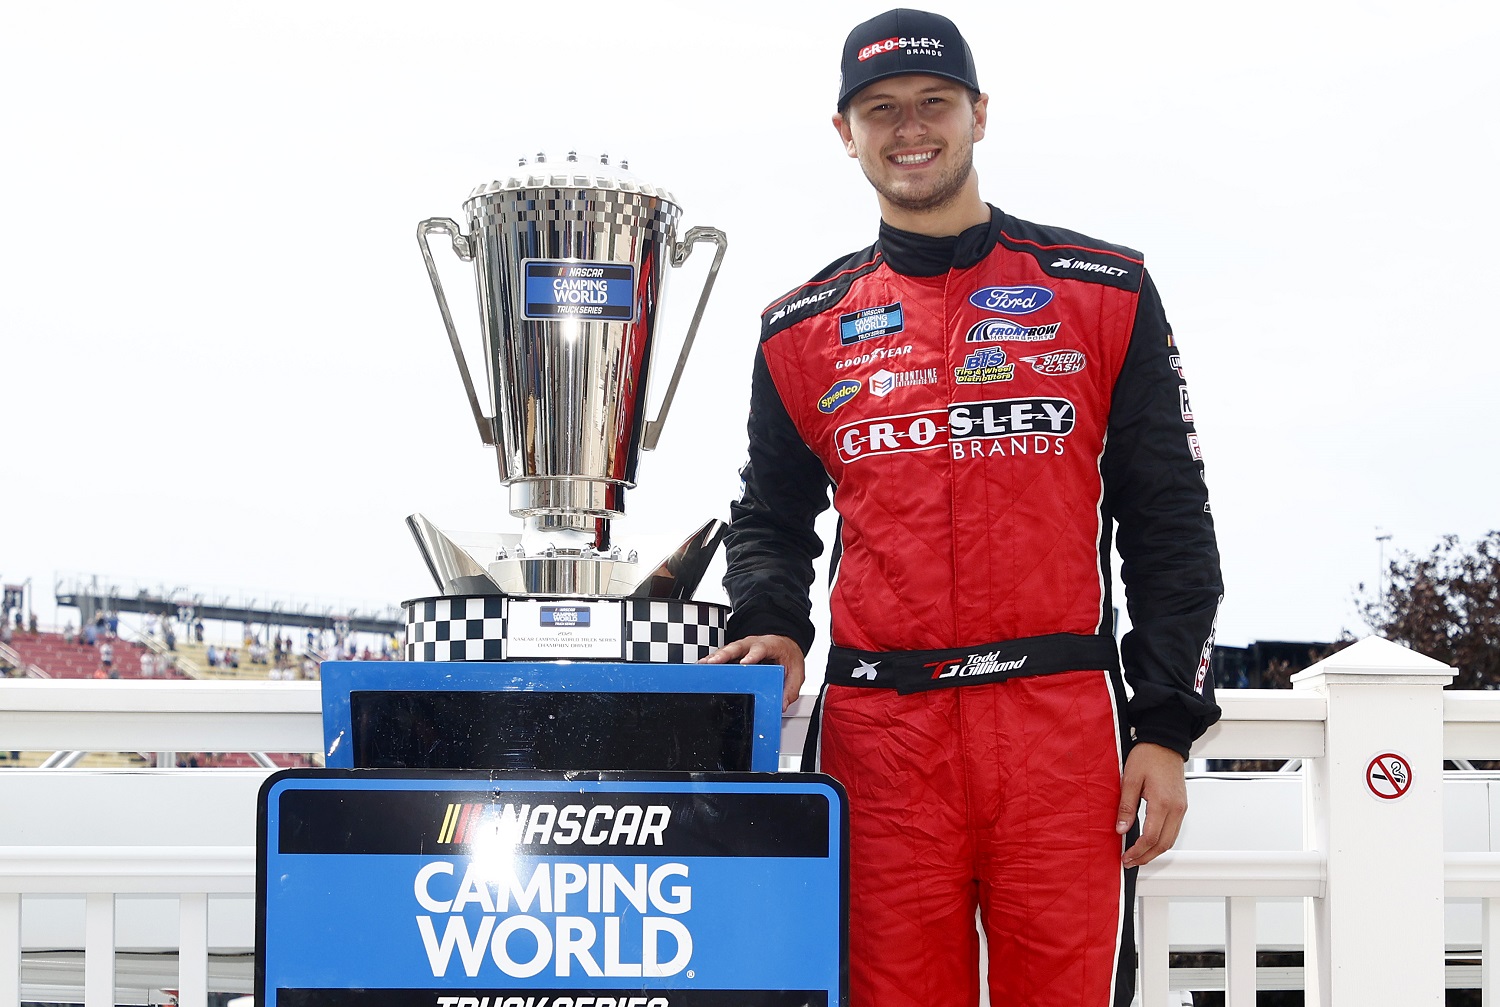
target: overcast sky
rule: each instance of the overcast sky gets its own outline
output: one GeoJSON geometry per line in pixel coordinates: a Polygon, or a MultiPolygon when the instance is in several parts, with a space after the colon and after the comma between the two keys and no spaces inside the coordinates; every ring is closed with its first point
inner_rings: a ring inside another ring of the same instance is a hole
{"type": "MultiPolygon", "coordinates": [[[[843,35],[884,4],[452,3],[54,3],[0,4],[0,488],[0,579],[33,579],[44,602],[56,575],[99,573],[123,582],[217,587],[265,600],[296,595],[383,605],[433,590],[402,519],[417,510],[445,529],[515,531],[491,453],[478,442],[413,235],[419,219],[461,215],[466,195],[535,150],[609,151],[679,197],[685,222],[727,231],[731,249],[658,452],[645,456],[617,542],[684,536],[736,494],[758,311],[766,302],[875,236],[876,201],[829,126],[843,35]]],[[[991,104],[989,135],[975,150],[983,195],[1009,212],[1144,250],[1181,346],[1203,444],[1228,587],[1219,640],[1326,639],[1361,627],[1350,598],[1378,573],[1377,529],[1392,535],[1386,549],[1426,550],[1445,532],[1472,539],[1499,525],[1495,234],[1500,233],[1500,5],[1337,2],[943,4],[969,39],[991,104]]],[[[672,280],[662,346],[675,351],[703,263],[672,280]]],[[[478,331],[466,267],[453,259],[444,270],[460,325],[478,331]]]]}

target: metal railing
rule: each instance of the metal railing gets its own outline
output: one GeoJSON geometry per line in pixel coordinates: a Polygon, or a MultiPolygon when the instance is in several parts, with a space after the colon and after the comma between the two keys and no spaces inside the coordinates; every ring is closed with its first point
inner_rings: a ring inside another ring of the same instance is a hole
{"type": "MultiPolygon", "coordinates": [[[[1500,757],[1500,693],[1444,692],[1448,670],[1385,641],[1364,641],[1299,675],[1292,690],[1220,692],[1224,718],[1195,745],[1194,758],[1301,759],[1301,772],[1233,784],[1257,794],[1300,789],[1301,849],[1175,849],[1141,871],[1138,888],[1141,1003],[1161,1007],[1172,988],[1223,988],[1228,1007],[1254,1007],[1256,986],[1306,985],[1308,1004],[1441,1004],[1444,985],[1480,985],[1488,1004],[1500,1006],[1500,976],[1491,964],[1500,931],[1500,857],[1488,846],[1444,853],[1443,760],[1500,757]],[[1471,954],[1445,967],[1444,900],[1480,900],[1471,954]],[[1374,793],[1369,768],[1383,752],[1397,753],[1411,769],[1406,788],[1394,801],[1374,793]],[[1288,899],[1301,902],[1306,924],[1291,935],[1256,930],[1260,906],[1288,899]],[[1185,938],[1175,914],[1199,899],[1222,902],[1220,921],[1185,938]],[[1170,954],[1187,946],[1222,951],[1224,968],[1170,968],[1170,954]],[[1290,946],[1305,950],[1304,966],[1257,970],[1256,951],[1290,946]],[[1401,947],[1371,968],[1371,948],[1401,947]]],[[[116,1004],[116,950],[131,945],[116,928],[116,900],[149,896],[178,898],[177,984],[184,1007],[203,1007],[208,990],[244,991],[243,969],[226,980],[217,955],[244,955],[243,937],[210,946],[207,923],[212,899],[245,899],[254,886],[252,787],[266,775],[254,769],[102,772],[14,770],[0,773],[0,807],[25,810],[19,794],[26,779],[64,805],[111,793],[132,807],[158,802],[163,817],[203,805],[204,788],[225,787],[223,819],[239,816],[216,841],[128,845],[101,834],[99,846],[28,842],[0,847],[0,1007],[17,1007],[29,956],[23,952],[22,900],[58,894],[86,901],[81,984],[87,1007],[116,1004]]],[[[0,735],[6,748],[30,749],[317,752],[322,742],[320,686],[315,682],[10,681],[0,682],[0,735]]],[[[799,751],[811,703],[804,697],[784,720],[783,751],[799,751]]],[[[1474,813],[1499,816],[1500,783],[1476,782],[1492,804],[1474,813]]],[[[1296,817],[1295,803],[1276,813],[1296,817]]]]}

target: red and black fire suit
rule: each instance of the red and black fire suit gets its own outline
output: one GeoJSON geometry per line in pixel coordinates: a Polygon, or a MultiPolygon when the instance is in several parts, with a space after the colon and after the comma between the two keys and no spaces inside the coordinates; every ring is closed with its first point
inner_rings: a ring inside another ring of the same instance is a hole
{"type": "Polygon", "coordinates": [[[832,651],[808,755],[846,785],[851,811],[850,986],[855,1006],[972,1004],[978,993],[976,907],[987,935],[993,1004],[1128,1004],[1135,965],[1130,923],[1134,872],[1121,869],[1122,839],[1114,830],[1123,759],[1132,742],[1157,742],[1182,754],[1218,717],[1207,670],[1222,582],[1197,436],[1172,332],[1139,252],[1019,219],[992,208],[990,222],[942,239],[882,227],[876,244],[832,265],[767,308],[754,367],[743,497],[733,506],[725,584],[733,604],[729,638],[778,633],[811,646],[809,589],[822,545],[812,526],[832,490],[840,520],[830,585],[832,651]],[[1109,555],[1115,524],[1132,629],[1115,648],[1109,555]]]}

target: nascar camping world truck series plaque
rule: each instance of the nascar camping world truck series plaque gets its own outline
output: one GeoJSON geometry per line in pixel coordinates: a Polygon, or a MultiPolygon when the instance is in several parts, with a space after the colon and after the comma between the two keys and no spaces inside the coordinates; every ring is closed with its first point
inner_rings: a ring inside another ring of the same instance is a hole
{"type": "Polygon", "coordinates": [[[826,776],[797,774],[494,773],[469,771],[291,770],[272,775],[261,790],[258,852],[256,1002],[263,1007],[756,1007],[835,1007],[845,998],[846,816],[842,790],[826,776]]]}

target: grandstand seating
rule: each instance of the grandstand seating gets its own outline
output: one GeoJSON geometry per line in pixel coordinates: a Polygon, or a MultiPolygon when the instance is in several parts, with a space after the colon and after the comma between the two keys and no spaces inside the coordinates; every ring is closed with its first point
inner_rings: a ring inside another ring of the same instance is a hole
{"type": "MultiPolygon", "coordinates": [[[[44,632],[36,634],[21,632],[15,633],[10,645],[22,659],[23,665],[37,665],[52,678],[91,678],[102,668],[98,647],[79,642],[67,643],[61,634],[44,632]]],[[[109,640],[113,647],[113,668],[119,678],[141,678],[141,656],[149,651],[145,648],[121,639],[109,640]]],[[[161,677],[184,678],[175,672],[161,677]]]]}
{"type": "MultiPolygon", "coordinates": [[[[175,654],[179,662],[187,663],[193,670],[192,677],[202,679],[261,680],[273,678],[271,663],[255,664],[250,661],[248,647],[237,647],[239,664],[237,668],[231,668],[221,663],[215,666],[208,664],[207,645],[178,640],[176,645],[175,654]]],[[[302,654],[296,654],[294,662],[297,678],[302,678],[302,654]]],[[[214,644],[222,651],[224,646],[214,644]]]]}

